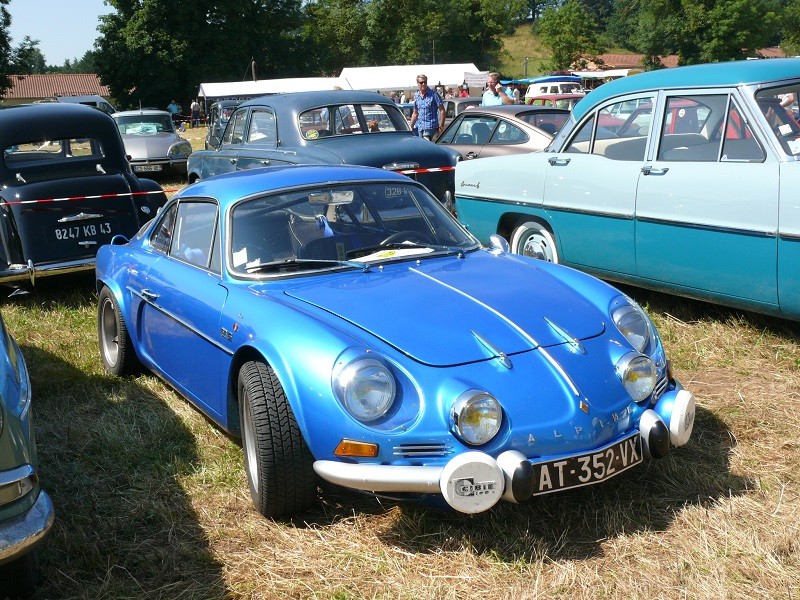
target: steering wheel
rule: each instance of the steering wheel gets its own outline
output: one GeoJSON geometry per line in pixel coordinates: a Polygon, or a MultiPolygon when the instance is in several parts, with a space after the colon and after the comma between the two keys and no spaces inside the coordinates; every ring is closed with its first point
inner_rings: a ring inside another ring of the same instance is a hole
{"type": "Polygon", "coordinates": [[[411,230],[397,232],[390,235],[380,242],[380,246],[385,246],[395,242],[404,241],[412,241],[424,243],[431,243],[430,239],[422,232],[411,230]]]}

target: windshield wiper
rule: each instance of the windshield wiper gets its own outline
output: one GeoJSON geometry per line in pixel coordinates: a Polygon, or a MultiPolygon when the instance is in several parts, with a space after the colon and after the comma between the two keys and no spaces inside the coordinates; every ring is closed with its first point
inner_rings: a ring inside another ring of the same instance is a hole
{"type": "Polygon", "coordinates": [[[332,266],[341,266],[358,269],[364,271],[369,271],[369,267],[363,263],[344,260],[314,259],[304,259],[292,258],[290,259],[280,260],[257,264],[249,266],[245,269],[247,273],[256,273],[268,271],[287,272],[292,272],[304,270],[312,270],[316,268],[326,268],[332,266]]]}

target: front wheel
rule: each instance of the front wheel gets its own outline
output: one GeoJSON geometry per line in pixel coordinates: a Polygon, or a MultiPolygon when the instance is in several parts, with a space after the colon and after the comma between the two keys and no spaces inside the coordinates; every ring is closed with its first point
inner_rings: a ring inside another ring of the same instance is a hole
{"type": "Polygon", "coordinates": [[[536,222],[526,222],[515,229],[511,238],[510,249],[514,253],[550,262],[559,263],[559,258],[554,235],[544,226],[536,222]]]}
{"type": "Polygon", "coordinates": [[[316,499],[317,481],[313,469],[313,457],[303,438],[297,422],[274,370],[263,362],[251,361],[242,366],[238,379],[238,394],[244,463],[252,500],[257,510],[266,517],[275,517],[299,513],[307,509],[316,499]]]}

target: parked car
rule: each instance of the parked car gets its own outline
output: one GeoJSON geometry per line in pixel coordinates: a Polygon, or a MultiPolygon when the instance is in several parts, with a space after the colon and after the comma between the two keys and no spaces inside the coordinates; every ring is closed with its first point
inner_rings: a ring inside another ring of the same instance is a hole
{"type": "Polygon", "coordinates": [[[143,365],[160,376],[227,432],[241,437],[252,502],[265,517],[301,512],[316,500],[317,477],[333,484],[397,497],[426,498],[467,514],[487,510],[501,499],[515,502],[608,479],[649,457],[658,458],[689,440],[693,424],[694,398],[673,379],[656,330],[644,311],[617,289],[578,271],[481,247],[424,186],[391,171],[358,166],[280,166],[214,177],[181,190],[150,225],[129,242],[102,247],[97,267],[99,349],[106,372],[120,376],[143,365]]]}
{"type": "Polygon", "coordinates": [[[602,85],[574,107],[570,120],[560,131],[547,152],[459,164],[456,208],[461,219],[480,240],[498,232],[509,240],[514,252],[564,263],[610,279],[793,319],[800,319],[800,209],[800,126],[781,104],[783,95],[800,93],[800,59],[731,62],[669,69],[627,77],[602,85]],[[602,118],[615,114],[620,105],[635,106],[617,130],[602,126],[602,118]]]}
{"type": "Polygon", "coordinates": [[[222,136],[231,114],[241,101],[234,99],[216,101],[211,104],[208,110],[207,117],[207,133],[205,141],[205,149],[210,149],[215,148],[222,136]],[[213,139],[216,145],[211,144],[213,139]]]}
{"type": "Polygon", "coordinates": [[[548,94],[536,95],[526,99],[526,105],[535,106],[553,107],[571,110],[577,102],[584,98],[586,94],[576,94],[548,94]]]}
{"type": "Polygon", "coordinates": [[[55,99],[57,102],[68,103],[76,103],[90,106],[109,114],[116,112],[116,108],[100,95],[75,95],[73,96],[56,96],[55,99]]]}
{"type": "Polygon", "coordinates": [[[43,103],[8,107],[0,110],[0,146],[2,153],[0,164],[0,209],[3,217],[0,223],[0,283],[14,285],[33,284],[37,277],[94,269],[96,249],[117,234],[132,235],[167,201],[163,191],[154,181],[136,178],[129,165],[122,140],[113,119],[105,113],[80,104],[62,103],[43,103]]]}
{"type": "Polygon", "coordinates": [[[54,506],[48,494],[41,489],[35,440],[31,412],[31,387],[24,357],[0,317],[0,421],[0,580],[2,597],[26,597],[32,594],[40,579],[38,547],[50,530],[54,521],[54,506]]]}
{"type": "Polygon", "coordinates": [[[557,131],[568,118],[570,112],[566,109],[539,107],[533,108],[520,105],[504,105],[489,107],[471,107],[454,120],[446,130],[437,139],[436,143],[457,150],[463,158],[469,159],[542,150],[549,145],[557,131]]]}
{"type": "Polygon", "coordinates": [[[244,102],[234,111],[217,149],[194,152],[189,159],[189,183],[223,173],[272,165],[301,164],[357,164],[398,171],[424,184],[446,205],[452,205],[453,175],[458,153],[413,135],[403,114],[392,100],[375,92],[333,90],[270,95],[244,102]]]}
{"type": "Polygon", "coordinates": [[[459,115],[465,110],[470,107],[476,106],[480,106],[482,101],[481,97],[460,97],[456,98],[443,100],[445,111],[445,128],[459,115]]]}
{"type": "Polygon", "coordinates": [[[112,115],[121,134],[134,173],[151,175],[172,174],[186,175],[188,158],[192,151],[191,143],[179,135],[175,128],[170,112],[153,109],[140,109],[128,111],[117,112],[112,115]]]}
{"type": "Polygon", "coordinates": [[[545,94],[583,94],[580,77],[569,75],[551,75],[534,78],[525,93],[525,100],[526,102],[531,98],[545,94]]]}

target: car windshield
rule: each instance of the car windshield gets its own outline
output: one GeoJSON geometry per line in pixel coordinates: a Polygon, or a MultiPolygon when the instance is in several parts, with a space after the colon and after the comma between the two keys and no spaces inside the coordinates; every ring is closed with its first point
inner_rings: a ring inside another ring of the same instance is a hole
{"type": "Polygon", "coordinates": [[[407,122],[400,110],[393,104],[342,104],[314,108],[303,112],[299,116],[299,128],[304,139],[313,140],[325,137],[371,133],[406,131],[410,130],[407,122]]]}
{"type": "Polygon", "coordinates": [[[144,136],[167,132],[174,132],[174,128],[171,118],[169,114],[157,115],[138,114],[134,115],[114,117],[121,135],[140,135],[144,136]]]}
{"type": "Polygon", "coordinates": [[[800,117],[800,111],[798,107],[798,94],[800,94],[800,81],[790,86],[782,86],[778,88],[762,89],[756,93],[755,98],[758,105],[765,117],[772,131],[786,154],[793,156],[800,156],[800,126],[797,121],[800,117]]]}
{"type": "Polygon", "coordinates": [[[283,274],[301,271],[347,267],[362,267],[370,263],[412,258],[417,259],[479,248],[479,243],[457,223],[436,199],[425,188],[414,184],[394,181],[377,183],[351,183],[335,186],[329,185],[263,197],[239,203],[231,212],[228,257],[230,271],[236,274],[283,274]]]}

